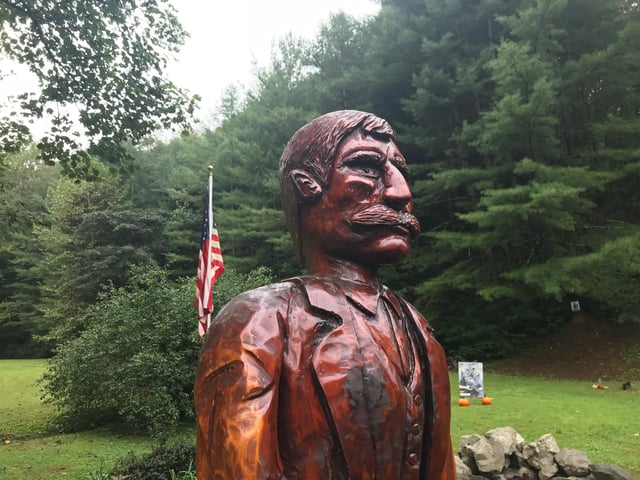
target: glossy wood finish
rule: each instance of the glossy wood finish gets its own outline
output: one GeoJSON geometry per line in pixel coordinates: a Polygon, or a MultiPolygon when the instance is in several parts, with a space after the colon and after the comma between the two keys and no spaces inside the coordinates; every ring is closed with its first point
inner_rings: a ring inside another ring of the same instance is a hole
{"type": "Polygon", "coordinates": [[[196,377],[197,449],[198,479],[455,479],[455,470],[449,432],[450,412],[449,383],[444,352],[425,319],[412,306],[379,283],[376,273],[379,266],[401,260],[408,252],[411,240],[419,233],[419,223],[413,215],[406,162],[395,144],[391,128],[381,119],[363,112],[341,111],[321,116],[297,132],[287,146],[281,160],[280,180],[292,238],[309,274],[244,293],[228,304],[212,323],[203,347],[196,377]]]}

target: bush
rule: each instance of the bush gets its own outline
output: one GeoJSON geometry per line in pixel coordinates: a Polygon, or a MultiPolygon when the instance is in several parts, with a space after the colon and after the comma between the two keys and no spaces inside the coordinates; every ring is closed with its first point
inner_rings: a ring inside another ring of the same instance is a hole
{"type": "Polygon", "coordinates": [[[180,472],[192,472],[195,464],[195,446],[186,444],[180,444],[172,446],[161,446],[149,454],[138,456],[132,453],[119,460],[111,473],[114,478],[125,478],[128,480],[172,480],[172,478],[180,478],[180,472]]]}
{"type": "MultiPolygon", "coordinates": [[[[133,267],[130,282],[126,287],[109,290],[102,295],[97,304],[89,308],[83,318],[87,328],[79,337],[59,346],[48,371],[42,378],[45,397],[61,410],[61,418],[67,428],[84,428],[121,421],[137,431],[145,429],[159,441],[163,441],[181,419],[193,418],[193,381],[200,345],[196,332],[196,317],[194,305],[195,280],[189,279],[173,282],[169,280],[166,272],[156,267],[133,267]]],[[[216,305],[221,306],[243,290],[267,283],[270,279],[268,269],[259,269],[247,275],[239,275],[232,270],[225,272],[216,285],[216,305]]]]}
{"type": "Polygon", "coordinates": [[[435,329],[438,340],[443,345],[448,356],[467,361],[485,361],[510,357],[515,354],[533,338],[542,336],[568,317],[567,309],[562,310],[563,305],[553,302],[545,304],[534,299],[503,299],[493,302],[486,301],[472,291],[463,292],[452,290],[435,295],[426,302],[420,298],[416,306],[426,317],[435,329]]]}

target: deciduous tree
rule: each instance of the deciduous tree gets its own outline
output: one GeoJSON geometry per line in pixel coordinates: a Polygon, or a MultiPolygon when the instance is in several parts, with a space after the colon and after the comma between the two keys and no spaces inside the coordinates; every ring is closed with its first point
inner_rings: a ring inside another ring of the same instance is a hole
{"type": "Polygon", "coordinates": [[[144,137],[160,129],[187,128],[195,101],[165,77],[167,63],[183,42],[185,34],[168,0],[132,1],[98,0],[53,2],[49,0],[1,0],[0,5],[0,48],[7,57],[27,66],[36,76],[40,87],[40,92],[24,92],[15,99],[13,113],[0,119],[0,143],[3,151],[19,149],[30,139],[27,124],[34,119],[47,118],[50,122],[47,131],[36,141],[41,156],[47,163],[60,162],[66,173],[77,175],[96,175],[87,156],[93,154],[115,164],[126,164],[130,157],[123,143],[139,143],[144,137]]]}

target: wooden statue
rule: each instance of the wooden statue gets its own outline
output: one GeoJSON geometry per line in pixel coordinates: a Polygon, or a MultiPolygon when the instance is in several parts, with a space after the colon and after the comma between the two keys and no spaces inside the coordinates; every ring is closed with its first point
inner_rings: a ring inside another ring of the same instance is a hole
{"type": "Polygon", "coordinates": [[[411,240],[419,233],[419,223],[412,213],[412,197],[407,181],[408,167],[394,140],[394,132],[386,121],[366,112],[339,111],[316,118],[293,135],[281,157],[279,174],[284,208],[292,238],[309,274],[244,293],[233,300],[214,318],[204,343],[197,371],[195,398],[197,417],[197,475],[199,480],[333,479],[372,480],[420,479],[455,480],[455,469],[450,438],[450,388],[444,351],[433,336],[433,329],[415,308],[380,283],[376,275],[379,266],[399,261],[409,252],[411,240]]]}

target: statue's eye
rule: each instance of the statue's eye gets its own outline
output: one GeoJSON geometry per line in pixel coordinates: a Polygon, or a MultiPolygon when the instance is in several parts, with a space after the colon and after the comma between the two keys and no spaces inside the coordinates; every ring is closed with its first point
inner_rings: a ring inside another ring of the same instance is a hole
{"type": "Polygon", "coordinates": [[[382,161],[379,156],[371,155],[358,155],[346,161],[345,164],[351,170],[368,177],[376,178],[380,176],[382,161]]]}

